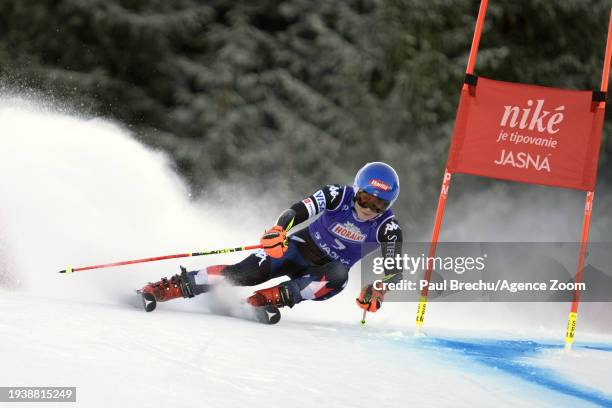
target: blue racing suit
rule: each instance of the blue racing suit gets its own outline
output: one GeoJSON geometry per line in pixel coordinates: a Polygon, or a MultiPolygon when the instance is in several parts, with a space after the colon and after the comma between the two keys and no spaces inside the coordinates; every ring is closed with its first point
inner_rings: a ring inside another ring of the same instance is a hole
{"type": "MultiPolygon", "coordinates": [[[[325,300],[340,292],[347,285],[349,269],[375,247],[381,247],[383,257],[393,257],[401,252],[402,231],[391,210],[386,210],[373,219],[366,221],[359,220],[353,207],[355,194],[352,186],[327,185],[306,198],[294,204],[282,214],[276,224],[286,228],[290,225],[297,225],[316,217],[308,226],[292,233],[288,240],[288,248],[283,257],[276,259],[270,257],[262,250],[258,250],[240,262],[232,265],[217,265],[188,273],[195,295],[207,291],[210,275],[220,275],[234,285],[253,286],[281,276],[287,276],[291,279],[284,283],[288,288],[295,303],[305,300],[325,300]]],[[[391,281],[401,280],[401,271],[387,270],[386,274],[395,274],[391,281]]]]}

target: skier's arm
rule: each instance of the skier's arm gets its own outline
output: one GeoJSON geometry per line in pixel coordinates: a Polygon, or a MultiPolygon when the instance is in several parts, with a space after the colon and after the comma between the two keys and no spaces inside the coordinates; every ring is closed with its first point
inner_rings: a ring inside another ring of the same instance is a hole
{"type": "Polygon", "coordinates": [[[326,210],[336,210],[342,200],[342,196],[345,188],[337,185],[327,185],[306,198],[294,204],[280,215],[275,225],[277,225],[288,231],[293,227],[326,210]]]}
{"type": "MultiPolygon", "coordinates": [[[[383,258],[395,258],[397,254],[401,254],[402,246],[402,231],[398,223],[394,218],[390,218],[382,223],[379,228],[377,240],[380,242],[382,255],[383,258]]],[[[402,278],[402,274],[403,270],[393,261],[393,267],[385,269],[386,282],[399,282],[402,278]]]]}
{"type": "Polygon", "coordinates": [[[290,208],[284,211],[279,217],[275,225],[282,227],[286,232],[296,225],[308,219],[308,215],[304,207],[304,210],[300,206],[301,202],[295,204],[290,208]]]}
{"type": "MultiPolygon", "coordinates": [[[[402,232],[400,227],[393,217],[382,222],[377,233],[377,239],[380,244],[383,258],[395,258],[396,254],[401,254],[402,244],[402,232]]],[[[382,305],[386,291],[374,289],[373,284],[363,287],[359,296],[356,300],[356,305],[368,312],[376,312],[382,305]]],[[[385,268],[385,282],[391,282],[396,283],[401,281],[403,269],[393,261],[393,267],[389,268],[385,268]]],[[[387,264],[383,261],[383,265],[387,264]]]]}
{"type": "Polygon", "coordinates": [[[335,185],[328,185],[301,201],[294,204],[280,215],[273,227],[265,231],[259,242],[266,253],[273,258],[279,258],[283,256],[288,249],[287,231],[315,215],[320,213],[325,210],[333,211],[338,208],[346,188],[335,185]]]}

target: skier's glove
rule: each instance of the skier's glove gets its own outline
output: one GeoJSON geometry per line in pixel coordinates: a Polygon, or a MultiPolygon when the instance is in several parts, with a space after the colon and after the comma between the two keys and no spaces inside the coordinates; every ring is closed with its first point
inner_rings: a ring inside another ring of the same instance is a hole
{"type": "Polygon", "coordinates": [[[362,288],[359,296],[356,300],[356,304],[361,308],[369,312],[376,312],[381,306],[384,299],[384,291],[381,291],[374,289],[372,284],[371,284],[362,288]]]}
{"type": "Polygon", "coordinates": [[[273,258],[281,258],[285,253],[287,251],[288,245],[287,233],[283,227],[277,225],[265,231],[264,235],[261,237],[260,242],[266,254],[273,258]]]}

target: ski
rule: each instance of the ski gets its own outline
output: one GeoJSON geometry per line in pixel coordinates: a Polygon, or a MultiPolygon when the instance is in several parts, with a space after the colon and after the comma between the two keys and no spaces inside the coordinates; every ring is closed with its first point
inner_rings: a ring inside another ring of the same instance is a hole
{"type": "MultiPolygon", "coordinates": [[[[253,307],[246,303],[242,303],[240,308],[243,309],[238,313],[218,313],[220,314],[243,318],[249,320],[254,320],[260,323],[270,325],[277,324],[281,318],[280,310],[276,307],[271,305],[260,307],[253,307]]],[[[157,302],[152,294],[143,292],[140,290],[136,290],[136,293],[139,298],[142,309],[146,312],[153,312],[156,308],[157,302]]]]}
{"type": "Polygon", "coordinates": [[[278,323],[281,319],[281,315],[280,311],[277,307],[273,306],[264,306],[262,307],[252,307],[253,311],[254,311],[256,320],[261,323],[271,325],[278,323]]]}
{"type": "Polygon", "coordinates": [[[145,293],[139,290],[135,290],[137,294],[140,298],[143,309],[147,312],[152,312],[156,307],[157,302],[153,295],[149,293],[145,293]]]}

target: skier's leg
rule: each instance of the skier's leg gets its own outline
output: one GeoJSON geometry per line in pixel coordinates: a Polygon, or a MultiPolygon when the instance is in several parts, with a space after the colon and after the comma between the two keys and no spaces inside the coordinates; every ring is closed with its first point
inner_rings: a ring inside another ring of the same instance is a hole
{"type": "Polygon", "coordinates": [[[306,270],[306,274],[297,277],[273,287],[256,291],[255,294],[248,298],[248,302],[255,306],[271,305],[280,306],[292,306],[304,300],[323,300],[328,299],[338,293],[345,287],[348,280],[348,267],[339,262],[332,262],[319,266],[312,266],[306,270]]]}
{"type": "Polygon", "coordinates": [[[140,292],[152,294],[157,302],[161,302],[181,297],[188,298],[207,292],[223,281],[227,281],[232,284],[245,286],[256,285],[270,279],[271,264],[263,252],[263,257],[259,252],[250,255],[242,261],[233,265],[215,265],[194,271],[187,271],[181,267],[182,272],[170,278],[163,278],[157,282],[146,284],[140,292]]]}
{"type": "Polygon", "coordinates": [[[289,281],[290,285],[294,288],[293,291],[299,290],[299,296],[295,295],[296,304],[303,300],[312,300],[319,301],[329,299],[342,291],[347,286],[349,269],[348,267],[339,262],[332,262],[324,265],[313,267],[308,269],[308,274],[293,279],[289,281]]]}
{"type": "Polygon", "coordinates": [[[206,292],[219,283],[226,281],[232,285],[241,286],[253,286],[264,282],[270,279],[271,269],[271,263],[270,259],[263,250],[259,250],[236,264],[228,265],[217,265],[209,266],[200,270],[192,271],[188,272],[189,281],[193,289],[194,294],[200,294],[206,292]]]}
{"type": "Polygon", "coordinates": [[[226,281],[232,285],[241,286],[255,286],[273,278],[305,270],[309,265],[299,254],[294,241],[290,239],[288,250],[282,258],[272,259],[262,250],[256,251],[240,262],[232,265],[216,265],[190,272],[183,270],[181,274],[176,275],[169,279],[164,278],[160,281],[146,285],[140,291],[152,294],[158,302],[165,301],[181,297],[191,297],[207,292],[222,281],[226,281]]]}

